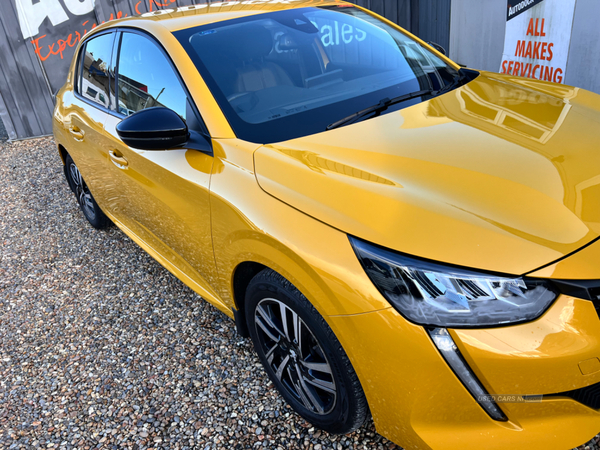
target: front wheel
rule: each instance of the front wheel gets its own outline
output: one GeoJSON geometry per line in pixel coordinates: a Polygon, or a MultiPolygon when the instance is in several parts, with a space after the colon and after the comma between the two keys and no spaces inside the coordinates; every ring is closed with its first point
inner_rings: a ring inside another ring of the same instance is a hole
{"type": "Polygon", "coordinates": [[[334,434],[344,434],[353,431],[361,426],[369,415],[368,405],[359,380],[345,352],[328,324],[307,299],[286,279],[269,269],[265,269],[254,277],[247,288],[245,313],[251,337],[259,357],[268,375],[281,394],[297,413],[317,427],[334,434]]]}

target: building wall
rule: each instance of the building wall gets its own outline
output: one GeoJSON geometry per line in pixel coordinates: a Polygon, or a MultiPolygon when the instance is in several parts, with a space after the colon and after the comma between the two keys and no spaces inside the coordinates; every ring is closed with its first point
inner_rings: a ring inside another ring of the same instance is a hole
{"type": "Polygon", "coordinates": [[[501,62],[504,40],[506,18],[506,0],[453,0],[451,5],[450,24],[450,46],[449,57],[458,63],[476,69],[492,71],[498,71],[501,62]]]}
{"type": "Polygon", "coordinates": [[[33,46],[22,39],[15,4],[11,1],[0,1],[0,117],[8,133],[10,139],[47,134],[51,127],[51,116],[53,105],[49,86],[40,62],[33,50],[33,46]]]}
{"type": "MultiPolygon", "coordinates": [[[[477,69],[499,72],[504,44],[507,0],[452,0],[450,26],[450,58],[459,63],[477,69]]],[[[565,84],[580,87],[600,94],[600,28],[597,21],[600,16],[600,0],[577,0],[575,10],[569,55],[566,70],[565,84]]]]}
{"type": "Polygon", "coordinates": [[[442,46],[448,52],[451,46],[449,38],[450,34],[450,16],[451,0],[418,0],[418,9],[416,19],[418,27],[411,31],[420,38],[427,42],[434,42],[442,46]]]}
{"type": "Polygon", "coordinates": [[[366,8],[398,24],[402,27],[410,31],[411,29],[411,12],[414,8],[415,0],[348,0],[353,3],[366,8]]]}
{"type": "Polygon", "coordinates": [[[588,89],[600,94],[600,27],[598,21],[600,17],[600,1],[596,0],[577,0],[573,25],[573,32],[571,40],[565,83],[571,85],[588,89]]]}

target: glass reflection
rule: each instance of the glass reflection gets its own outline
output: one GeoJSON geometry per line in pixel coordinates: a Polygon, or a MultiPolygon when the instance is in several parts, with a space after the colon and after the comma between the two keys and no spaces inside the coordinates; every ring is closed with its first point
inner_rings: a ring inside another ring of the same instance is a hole
{"type": "MultiPolygon", "coordinates": [[[[554,90],[544,84],[529,80],[514,79],[515,84],[507,84],[505,80],[487,76],[485,80],[476,80],[449,94],[432,100],[426,111],[427,118],[438,120],[448,119],[476,128],[516,144],[540,156],[552,165],[557,181],[553,192],[560,192],[555,188],[560,186],[561,201],[580,219],[585,223],[588,231],[581,239],[582,245],[600,231],[600,211],[597,207],[600,196],[600,175],[594,161],[598,161],[597,144],[590,130],[597,128],[594,112],[588,110],[586,103],[590,94],[575,87],[559,86],[554,90]]],[[[519,170],[515,159],[513,171],[519,170]]],[[[409,119],[406,128],[411,127],[409,119]]]]}
{"type": "Polygon", "coordinates": [[[118,84],[118,110],[121,114],[130,115],[143,109],[160,106],[172,109],[185,119],[186,115],[186,103],[187,97],[168,60],[158,47],[146,37],[131,33],[123,33],[118,68],[119,73],[118,84]]]}
{"type": "Polygon", "coordinates": [[[111,33],[102,35],[87,42],[85,51],[80,92],[82,96],[109,109],[111,108],[111,99],[109,87],[110,82],[109,69],[113,40],[115,36],[111,33]]]}

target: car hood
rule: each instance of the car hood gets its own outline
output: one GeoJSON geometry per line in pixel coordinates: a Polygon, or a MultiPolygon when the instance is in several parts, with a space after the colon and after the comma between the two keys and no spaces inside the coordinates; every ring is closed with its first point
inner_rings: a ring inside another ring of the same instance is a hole
{"type": "Polygon", "coordinates": [[[388,248],[428,259],[508,274],[524,274],[573,252],[600,236],[600,96],[581,89],[483,72],[479,77],[454,91],[410,107],[342,128],[262,147],[255,152],[255,167],[258,183],[268,193],[295,208],[337,229],[388,248]]]}

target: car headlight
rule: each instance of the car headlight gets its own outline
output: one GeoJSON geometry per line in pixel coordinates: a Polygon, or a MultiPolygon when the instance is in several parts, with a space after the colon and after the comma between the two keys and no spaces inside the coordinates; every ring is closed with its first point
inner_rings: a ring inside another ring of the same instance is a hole
{"type": "Polygon", "coordinates": [[[352,237],[350,241],[362,265],[370,279],[388,301],[405,317],[416,324],[440,327],[480,327],[529,321],[537,318],[548,308],[558,295],[548,281],[497,276],[408,257],[352,237]]]}

